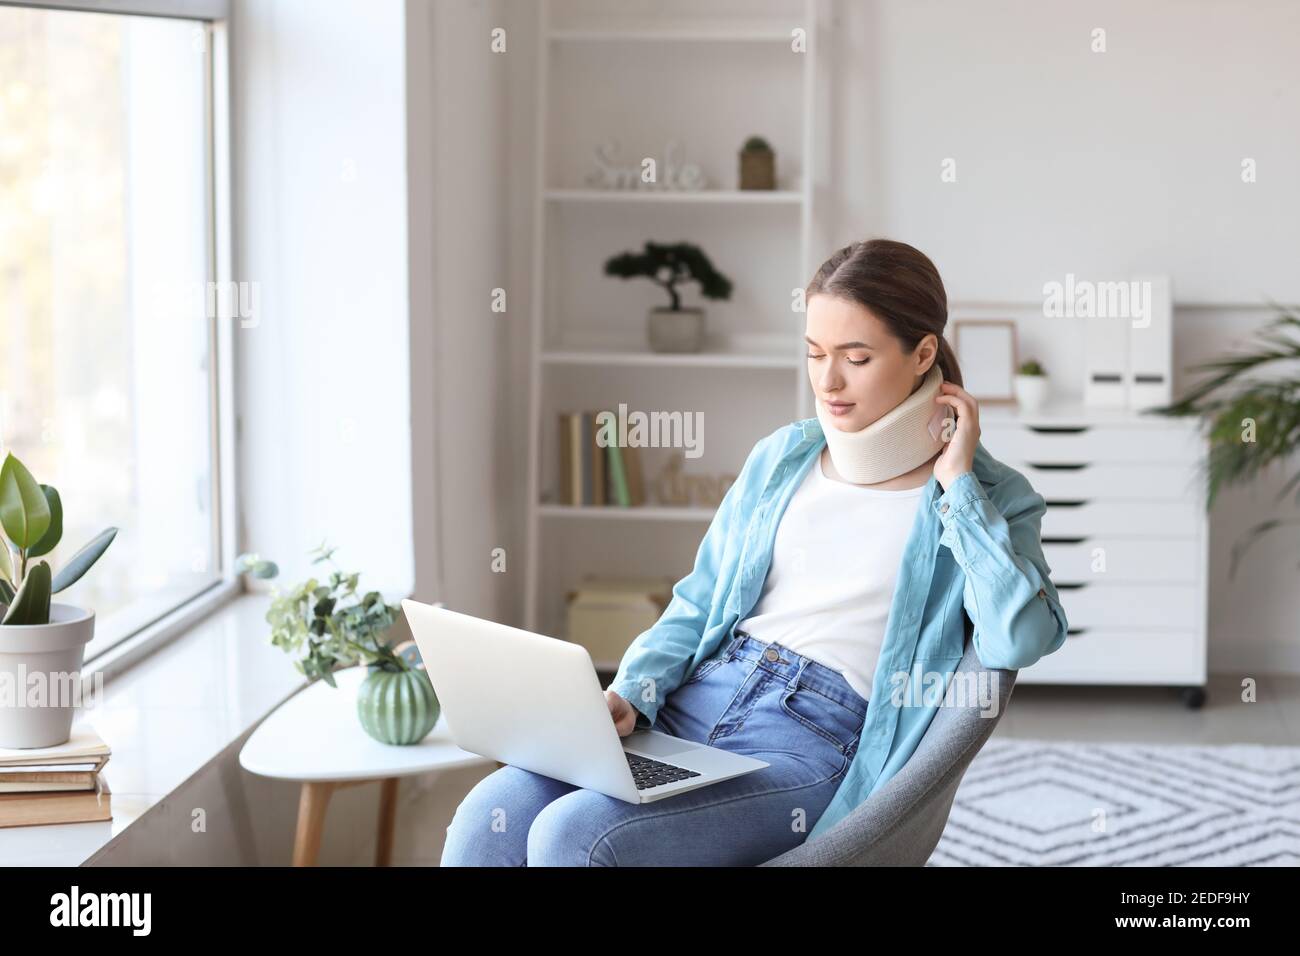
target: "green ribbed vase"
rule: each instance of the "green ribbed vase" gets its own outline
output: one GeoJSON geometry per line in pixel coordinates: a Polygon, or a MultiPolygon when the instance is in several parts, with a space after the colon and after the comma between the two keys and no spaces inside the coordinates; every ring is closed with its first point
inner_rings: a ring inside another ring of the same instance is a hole
{"type": "Polygon", "coordinates": [[[357,710],[362,728],[374,739],[390,745],[406,745],[418,743],[434,728],[440,713],[440,706],[433,687],[425,671],[416,669],[397,672],[373,669],[358,689],[357,710]]]}

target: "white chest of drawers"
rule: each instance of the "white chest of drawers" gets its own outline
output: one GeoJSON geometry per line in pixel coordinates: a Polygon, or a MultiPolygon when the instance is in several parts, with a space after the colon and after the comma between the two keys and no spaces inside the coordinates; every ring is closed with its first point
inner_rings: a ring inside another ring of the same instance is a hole
{"type": "Polygon", "coordinates": [[[1060,403],[1029,414],[1001,406],[980,407],[981,442],[994,457],[1021,472],[1048,503],[1041,530],[1043,550],[1071,627],[1065,646],[1019,673],[1020,683],[1169,685],[1182,687],[1184,702],[1193,708],[1203,704],[1206,675],[1207,569],[1208,535],[1200,468],[1207,450],[1196,421],[1060,403]]]}

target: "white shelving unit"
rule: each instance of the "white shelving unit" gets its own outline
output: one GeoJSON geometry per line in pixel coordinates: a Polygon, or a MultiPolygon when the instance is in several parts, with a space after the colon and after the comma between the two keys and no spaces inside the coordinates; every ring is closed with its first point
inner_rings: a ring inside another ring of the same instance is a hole
{"type": "Polygon", "coordinates": [[[648,503],[634,508],[558,504],[558,411],[627,405],[629,409],[703,411],[707,440],[704,473],[737,473],[754,441],[784,422],[812,415],[802,341],[803,317],[792,308],[794,292],[805,285],[813,269],[814,133],[821,0],[669,0],[617,6],[645,16],[620,17],[593,0],[540,0],[535,85],[536,161],[530,337],[529,434],[525,627],[562,636],[564,591],[587,573],[652,574],[678,579],[689,567],[713,508],[655,505],[656,449],[641,449],[648,503]],[[644,342],[645,315],[659,289],[603,277],[604,259],[648,240],[697,242],[736,286],[731,302],[704,302],[709,330],[705,352],[659,355],[644,342]],[[605,191],[584,186],[591,149],[611,136],[629,148],[627,156],[660,155],[667,141],[680,140],[685,159],[701,164],[714,188],[695,192],[605,191]],[[777,151],[778,189],[744,192],[736,188],[737,150],[750,133],[767,137],[777,151]],[[794,51],[795,30],[804,30],[806,49],[794,51]],[[636,537],[613,538],[630,525],[636,537]]]}

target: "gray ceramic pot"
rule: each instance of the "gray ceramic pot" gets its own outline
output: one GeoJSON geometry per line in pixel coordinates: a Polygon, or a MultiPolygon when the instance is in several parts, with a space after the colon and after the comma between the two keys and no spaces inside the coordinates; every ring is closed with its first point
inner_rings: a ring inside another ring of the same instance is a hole
{"type": "Polygon", "coordinates": [[[700,352],[704,341],[704,311],[700,308],[689,308],[674,310],[670,308],[655,308],[649,313],[647,322],[648,342],[654,352],[683,353],[700,352]]]}
{"type": "Polygon", "coordinates": [[[50,623],[39,625],[0,625],[0,747],[25,749],[55,746],[68,741],[76,708],[81,702],[81,673],[85,646],[93,637],[94,615],[91,611],[69,605],[51,604],[50,623]],[[29,700],[29,689],[34,686],[33,675],[42,675],[35,680],[45,682],[44,700],[29,700]]]}

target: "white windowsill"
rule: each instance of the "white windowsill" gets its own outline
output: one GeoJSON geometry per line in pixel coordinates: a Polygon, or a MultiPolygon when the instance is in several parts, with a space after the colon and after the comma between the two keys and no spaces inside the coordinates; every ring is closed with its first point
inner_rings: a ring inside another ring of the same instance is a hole
{"type": "Polygon", "coordinates": [[[77,866],[90,861],[143,815],[220,754],[273,709],[307,683],[287,654],[271,645],[264,616],[271,600],[265,593],[235,596],[196,622],[181,616],[180,632],[161,647],[154,641],[127,642],[102,657],[115,659],[107,662],[95,661],[93,667],[106,663],[103,698],[77,716],[90,721],[113,752],[103,771],[111,790],[113,819],[106,822],[0,828],[0,860],[4,865],[77,866]]]}

